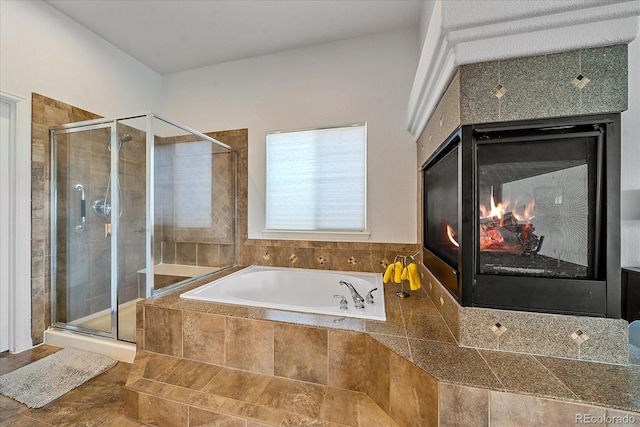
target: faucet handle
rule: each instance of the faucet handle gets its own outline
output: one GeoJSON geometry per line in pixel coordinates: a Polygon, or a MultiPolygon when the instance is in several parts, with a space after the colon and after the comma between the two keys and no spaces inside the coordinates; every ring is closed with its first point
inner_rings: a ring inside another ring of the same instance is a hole
{"type": "Polygon", "coordinates": [[[348,308],[348,303],[346,299],[343,295],[336,295],[338,294],[332,296],[335,298],[341,298],[340,305],[340,310],[346,311],[348,308]]]}
{"type": "Polygon", "coordinates": [[[373,297],[372,292],[376,291],[378,289],[377,287],[369,291],[365,298],[366,303],[371,304],[375,303],[373,297]]]}

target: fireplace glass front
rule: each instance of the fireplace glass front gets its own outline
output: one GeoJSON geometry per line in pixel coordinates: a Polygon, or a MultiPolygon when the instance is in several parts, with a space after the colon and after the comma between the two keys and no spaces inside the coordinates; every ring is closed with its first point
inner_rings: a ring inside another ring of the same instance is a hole
{"type": "Polygon", "coordinates": [[[597,139],[594,135],[565,138],[561,137],[547,140],[477,143],[477,192],[479,273],[584,279],[594,277],[594,257],[597,139]]]}
{"type": "Polygon", "coordinates": [[[423,263],[463,306],[470,306],[568,314],[616,317],[620,315],[619,242],[619,115],[605,115],[462,126],[447,139],[423,166],[423,263]]]}

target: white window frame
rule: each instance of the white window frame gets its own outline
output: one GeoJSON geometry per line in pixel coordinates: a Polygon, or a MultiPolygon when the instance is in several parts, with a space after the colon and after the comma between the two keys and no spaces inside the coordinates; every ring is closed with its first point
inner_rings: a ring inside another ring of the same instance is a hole
{"type": "Polygon", "coordinates": [[[367,174],[367,149],[367,124],[363,122],[344,125],[288,130],[273,131],[267,132],[265,144],[265,228],[261,234],[266,238],[291,239],[318,240],[335,240],[340,241],[367,240],[370,236],[367,214],[368,209],[367,184],[368,179],[367,174]],[[268,151],[268,141],[269,135],[287,133],[298,133],[303,132],[345,128],[350,128],[353,127],[362,127],[364,131],[364,207],[363,218],[364,224],[362,230],[308,230],[286,229],[268,229],[266,224],[269,194],[268,186],[268,172],[269,166],[268,151]]]}

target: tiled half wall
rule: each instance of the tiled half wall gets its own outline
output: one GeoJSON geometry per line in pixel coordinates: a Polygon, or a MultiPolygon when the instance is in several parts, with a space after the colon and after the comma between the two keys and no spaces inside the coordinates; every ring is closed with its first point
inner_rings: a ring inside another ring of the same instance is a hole
{"type": "MultiPolygon", "coordinates": [[[[640,423],[640,414],[616,410],[611,407],[579,403],[577,396],[563,388],[564,399],[550,398],[485,388],[444,381],[437,377],[450,368],[440,365],[434,376],[387,345],[391,337],[367,332],[337,329],[348,325],[337,323],[327,326],[300,324],[301,314],[189,301],[183,302],[176,293],[159,299],[138,303],[138,353],[126,385],[125,412],[128,417],[159,425],[189,425],[189,413],[204,411],[211,420],[228,417],[241,425],[324,425],[319,404],[323,395],[340,395],[340,390],[364,394],[393,421],[388,423],[379,417],[376,423],[360,423],[361,417],[346,411],[339,425],[431,426],[573,425],[578,418],[595,420],[610,417],[631,417],[640,423]],[[233,392],[225,391],[210,381],[215,373],[230,370],[238,379],[224,383],[235,388],[233,392]],[[290,423],[294,413],[306,415],[304,423],[290,423]],[[268,392],[268,388],[289,383],[288,390],[268,392]],[[149,408],[173,408],[168,411],[149,408]],[[273,399],[275,393],[282,398],[273,399]]],[[[618,389],[606,391],[613,400],[626,398],[618,389]]],[[[513,366],[493,353],[492,360],[501,365],[513,366]]],[[[442,355],[427,353],[423,355],[431,359],[442,359],[442,355]]],[[[346,400],[354,400],[354,394],[342,394],[346,400]]],[[[521,378],[531,388],[531,377],[521,378]]],[[[322,316],[318,316],[308,321],[321,321],[322,316]]],[[[606,381],[600,384],[605,388],[611,386],[606,381]]]]}
{"type": "MultiPolygon", "coordinates": [[[[626,111],[628,94],[627,71],[627,44],[552,54],[464,65],[457,70],[417,143],[417,164],[418,170],[447,137],[461,125],[626,111]]],[[[472,347],[622,364],[629,364],[627,321],[622,320],[574,316],[553,315],[479,308],[461,307],[430,272],[421,266],[428,292],[460,345],[472,347]]],[[[418,172],[418,206],[422,206],[422,180],[418,172]]],[[[422,224],[422,213],[420,209],[418,224],[422,224]]],[[[422,242],[422,229],[418,233],[418,240],[422,242]]]]}

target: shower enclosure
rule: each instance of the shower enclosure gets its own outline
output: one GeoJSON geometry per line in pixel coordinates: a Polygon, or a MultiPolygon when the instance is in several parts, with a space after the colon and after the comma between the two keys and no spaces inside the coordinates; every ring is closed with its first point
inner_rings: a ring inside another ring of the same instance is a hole
{"type": "Polygon", "coordinates": [[[107,120],[101,119],[68,124],[51,129],[51,322],[54,327],[132,342],[136,342],[135,302],[187,283],[197,278],[234,265],[237,251],[236,234],[237,152],[230,147],[212,138],[154,114],[150,114],[107,120]]]}

